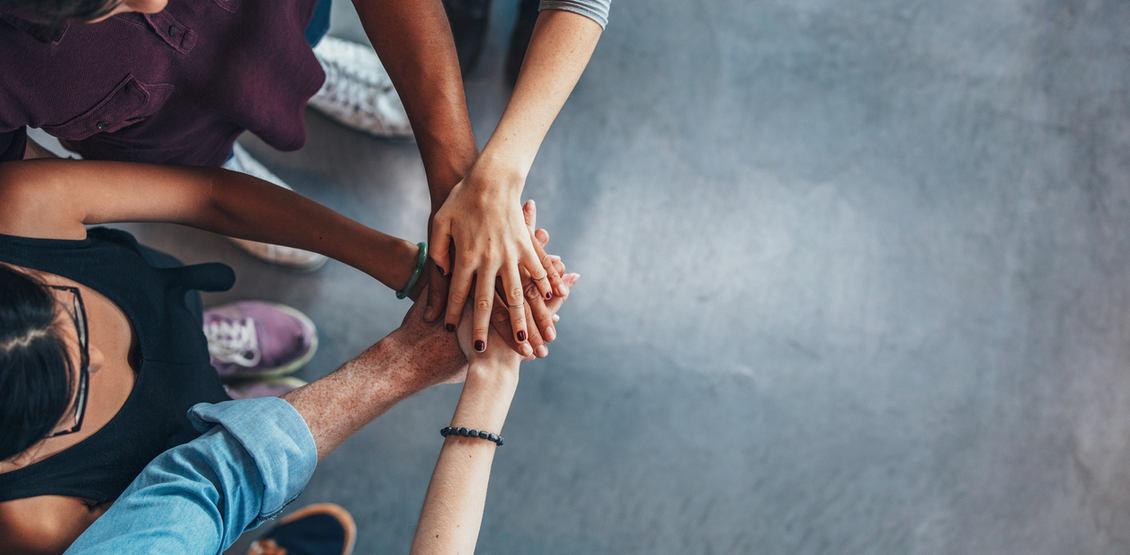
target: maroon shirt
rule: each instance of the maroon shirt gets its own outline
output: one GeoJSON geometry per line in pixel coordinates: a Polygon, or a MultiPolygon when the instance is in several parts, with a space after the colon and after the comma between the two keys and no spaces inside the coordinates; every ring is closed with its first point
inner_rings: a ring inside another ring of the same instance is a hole
{"type": "Polygon", "coordinates": [[[10,15],[0,15],[0,161],[22,158],[27,126],[42,128],[84,158],[214,166],[221,165],[230,154],[233,140],[246,129],[280,150],[296,150],[304,144],[305,134],[302,116],[307,100],[317,92],[326,77],[303,36],[316,0],[171,0],[163,12],[152,15],[126,13],[97,24],[74,23],[56,33],[10,15]]]}

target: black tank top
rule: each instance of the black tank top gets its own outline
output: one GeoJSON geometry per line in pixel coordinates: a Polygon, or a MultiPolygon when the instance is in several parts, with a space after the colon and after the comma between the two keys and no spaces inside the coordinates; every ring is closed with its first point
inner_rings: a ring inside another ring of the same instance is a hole
{"type": "Polygon", "coordinates": [[[101,293],[126,314],[137,341],[140,359],[133,389],[116,415],[102,428],[79,443],[31,465],[0,474],[0,501],[44,495],[72,496],[101,503],[115,499],[154,457],[171,447],[187,442],[197,435],[186,418],[186,411],[197,402],[219,402],[228,399],[215,370],[211,367],[199,312],[199,297],[195,290],[220,291],[231,288],[235,273],[227,266],[219,263],[184,266],[170,256],[139,245],[132,235],[120,230],[93,227],[85,240],[47,240],[0,235],[0,261],[63,276],[101,293]]]}

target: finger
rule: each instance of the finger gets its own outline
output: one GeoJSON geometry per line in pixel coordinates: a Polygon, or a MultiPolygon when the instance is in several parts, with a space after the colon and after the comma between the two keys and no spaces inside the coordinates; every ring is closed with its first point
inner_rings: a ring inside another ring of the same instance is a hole
{"type": "Polygon", "coordinates": [[[450,223],[445,219],[436,218],[433,222],[432,228],[431,247],[429,255],[431,259],[440,269],[443,275],[448,276],[451,272],[451,244],[452,238],[450,234],[450,223]]]}
{"type": "MultiPolygon", "coordinates": [[[[524,286],[525,299],[528,310],[528,328],[532,338],[534,330],[547,342],[552,342],[556,336],[556,331],[553,326],[552,313],[548,308],[535,282],[528,280],[524,286]]],[[[531,346],[537,351],[537,346],[531,340],[531,346]]]]}
{"type": "MultiPolygon", "coordinates": [[[[565,300],[565,298],[556,296],[553,299],[546,303],[549,310],[555,314],[559,311],[565,300]]],[[[580,279],[580,275],[575,273],[565,274],[563,281],[572,288],[580,279]]]]}
{"type": "MultiPolygon", "coordinates": [[[[547,342],[543,337],[536,323],[534,315],[532,310],[526,310],[526,324],[528,332],[528,342],[532,350],[534,356],[540,358],[545,358],[549,353],[547,342]]],[[[535,289],[535,298],[537,296],[535,289]]]]}
{"type": "Polygon", "coordinates": [[[552,262],[547,269],[543,264],[541,259],[530,244],[522,249],[521,260],[522,265],[528,273],[543,299],[547,300],[553,297],[551,282],[549,278],[549,270],[552,270],[552,262]]]}
{"type": "Polygon", "coordinates": [[[527,330],[525,314],[525,299],[518,267],[511,257],[502,269],[502,288],[504,293],[503,297],[507,304],[510,314],[511,325],[515,339],[519,345],[519,353],[526,357],[534,353],[527,342],[527,330]]]}
{"type": "Polygon", "coordinates": [[[559,274],[563,276],[566,274],[566,267],[563,262],[560,256],[551,255],[550,258],[554,267],[559,274]]]}
{"type": "MultiPolygon", "coordinates": [[[[472,337],[472,345],[475,351],[483,353],[486,349],[490,328],[490,317],[494,299],[494,276],[484,272],[476,276],[473,301],[472,337]]],[[[521,354],[521,344],[518,350],[521,354]]]]}
{"type": "Polygon", "coordinates": [[[472,270],[465,264],[460,263],[458,253],[456,254],[457,262],[454,272],[451,277],[447,301],[445,321],[445,330],[450,331],[455,331],[460,321],[463,309],[468,300],[473,278],[472,270]]]}
{"type": "Polygon", "coordinates": [[[559,276],[552,264],[546,261],[546,253],[544,249],[549,239],[548,231],[536,229],[537,212],[536,203],[530,198],[523,206],[523,216],[533,238],[532,242],[534,249],[532,253],[523,252],[523,265],[532,277],[538,282],[538,287],[545,299],[551,298],[553,291],[562,296],[567,294],[567,289],[560,286],[559,276]],[[532,261],[535,256],[537,260],[537,265],[532,261]],[[545,271],[544,280],[542,272],[545,271]]]}
{"type": "Polygon", "coordinates": [[[491,312],[491,326],[513,351],[519,352],[519,345],[515,339],[511,329],[509,312],[506,306],[504,299],[496,293],[494,299],[491,312]]]}
{"type": "MultiPolygon", "coordinates": [[[[541,276],[541,271],[545,271],[543,280],[545,288],[539,285],[544,296],[547,292],[547,289],[551,290],[553,294],[564,296],[568,295],[568,288],[561,280],[560,274],[553,261],[543,247],[537,239],[531,241],[533,245],[534,253],[538,261],[535,267],[526,263],[528,271],[530,271],[532,277],[537,277],[541,276]]],[[[551,295],[546,295],[545,299],[549,299],[551,295]]]]}
{"type": "Polygon", "coordinates": [[[529,227],[531,232],[536,228],[536,205],[533,199],[528,199],[523,205],[523,215],[525,223],[529,227]]]}
{"type": "Polygon", "coordinates": [[[433,265],[428,272],[428,285],[426,309],[424,315],[425,322],[433,322],[437,320],[443,312],[444,304],[448,294],[448,279],[442,276],[438,268],[433,265]]]}

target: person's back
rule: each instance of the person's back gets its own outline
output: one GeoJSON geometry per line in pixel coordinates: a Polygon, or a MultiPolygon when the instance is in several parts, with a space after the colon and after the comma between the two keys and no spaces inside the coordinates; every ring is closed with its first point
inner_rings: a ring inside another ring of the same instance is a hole
{"type": "Polygon", "coordinates": [[[58,27],[34,23],[0,6],[0,97],[0,161],[22,159],[26,127],[38,127],[57,137],[70,149],[90,159],[219,166],[231,155],[234,139],[248,129],[279,150],[295,150],[305,141],[302,113],[308,99],[317,92],[325,76],[302,32],[314,8],[315,0],[276,2],[268,0],[173,0],[167,3],[152,2],[157,13],[121,13],[97,24],[71,23],[58,27]]]}

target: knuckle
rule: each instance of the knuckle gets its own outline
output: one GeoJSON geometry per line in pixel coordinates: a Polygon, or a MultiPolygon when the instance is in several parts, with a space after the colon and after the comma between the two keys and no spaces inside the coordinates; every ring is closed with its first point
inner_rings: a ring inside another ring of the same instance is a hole
{"type": "Polygon", "coordinates": [[[491,303],[490,299],[486,298],[479,298],[475,303],[476,308],[480,310],[489,310],[491,307],[491,303]]]}
{"type": "Polygon", "coordinates": [[[486,335],[489,331],[488,327],[482,326],[473,326],[473,335],[477,337],[482,337],[486,335]]]}
{"type": "Polygon", "coordinates": [[[452,304],[458,306],[462,306],[467,300],[467,295],[459,292],[453,292],[450,297],[452,304]]]}
{"type": "Polygon", "coordinates": [[[531,301],[536,299],[540,299],[540,292],[536,284],[532,283],[525,287],[524,294],[525,298],[531,301]]]}
{"type": "Polygon", "coordinates": [[[519,284],[510,288],[508,292],[509,298],[512,302],[518,302],[523,301],[525,297],[523,289],[519,284]]]}

